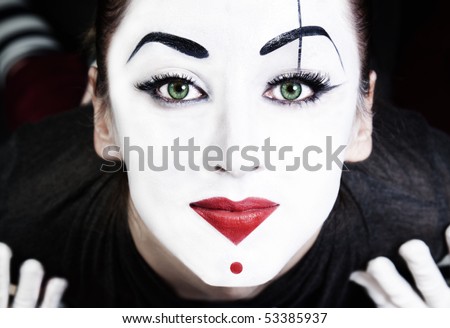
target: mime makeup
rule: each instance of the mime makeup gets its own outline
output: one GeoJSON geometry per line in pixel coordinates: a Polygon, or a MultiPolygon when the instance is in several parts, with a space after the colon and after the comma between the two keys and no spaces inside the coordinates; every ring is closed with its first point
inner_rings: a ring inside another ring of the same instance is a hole
{"type": "Polygon", "coordinates": [[[226,198],[220,198],[218,197],[204,200],[190,204],[190,207],[216,229],[233,243],[238,245],[247,237],[275,211],[279,205],[269,200],[256,198],[248,198],[239,202],[234,202],[226,198]]]}
{"type": "MultiPolygon", "coordinates": [[[[151,145],[154,150],[154,159],[163,158],[158,152],[178,138],[183,145],[193,138],[199,147],[217,146],[225,153],[233,146],[263,145],[267,137],[278,150],[288,146],[301,150],[309,146],[326,147],[326,137],[332,137],[334,145],[347,145],[351,138],[359,89],[359,56],[356,33],[347,18],[350,14],[345,1],[325,0],[301,0],[279,0],[211,0],[132,0],[121,24],[112,38],[108,56],[108,75],[110,100],[118,144],[123,150],[124,138],[145,151],[151,145]]],[[[253,288],[267,284],[294,265],[309,249],[334,205],[340,186],[341,170],[337,168],[315,172],[304,170],[286,171],[286,162],[273,161],[274,170],[267,170],[264,162],[248,171],[240,170],[241,165],[249,166],[238,153],[233,155],[233,167],[228,167],[225,161],[218,163],[218,171],[196,170],[178,171],[173,163],[187,164],[190,159],[181,154],[177,161],[169,155],[169,169],[164,171],[139,170],[138,152],[130,152],[127,163],[131,202],[137,213],[133,220],[140,220],[144,229],[131,229],[138,251],[151,267],[172,286],[193,286],[188,292],[178,291],[186,297],[218,297],[216,287],[228,289],[253,288]],[[194,288],[201,290],[196,296],[191,293],[194,288]]],[[[196,152],[195,163],[202,163],[202,152],[196,152]]],[[[319,153],[316,161],[324,160],[319,153]]]]}
{"type": "MultiPolygon", "coordinates": [[[[298,65],[297,67],[300,71],[301,67],[302,56],[303,40],[302,29],[303,25],[302,14],[301,1],[299,0],[297,0],[298,13],[299,27],[297,31],[296,30],[299,39],[298,56],[298,65]]],[[[261,55],[263,55],[262,50],[260,51],[261,55]]]]}
{"type": "Polygon", "coordinates": [[[163,44],[189,56],[200,59],[207,58],[209,55],[208,51],[202,46],[195,42],[191,40],[177,36],[165,33],[157,32],[152,32],[143,37],[134,50],[130,56],[128,62],[134,57],[145,44],[153,42],[157,42],[163,44]]]}
{"type": "Polygon", "coordinates": [[[242,264],[238,262],[234,262],[230,267],[231,272],[235,274],[239,274],[242,273],[243,269],[243,268],[242,264]]]}
{"type": "Polygon", "coordinates": [[[299,28],[283,34],[277,37],[270,41],[261,49],[260,54],[265,55],[283,46],[288,43],[293,41],[299,38],[298,57],[298,69],[301,69],[302,58],[303,38],[310,36],[323,36],[327,38],[332,42],[335,49],[339,56],[341,63],[343,68],[342,58],[334,42],[326,31],[322,27],[318,26],[303,26],[302,11],[302,7],[301,0],[297,0],[298,16],[299,24],[299,28]]]}
{"type": "MultiPolygon", "coordinates": [[[[344,68],[341,56],[334,42],[330,36],[322,27],[316,26],[306,26],[286,32],[274,38],[265,44],[260,51],[260,55],[264,56],[276,50],[297,39],[301,40],[300,43],[303,44],[303,38],[306,37],[317,36],[321,36],[325,37],[331,41],[339,57],[341,64],[342,68],[344,68]]],[[[299,58],[298,62],[299,64],[298,68],[301,69],[301,56],[302,50],[300,45],[299,50],[299,58]]]]}

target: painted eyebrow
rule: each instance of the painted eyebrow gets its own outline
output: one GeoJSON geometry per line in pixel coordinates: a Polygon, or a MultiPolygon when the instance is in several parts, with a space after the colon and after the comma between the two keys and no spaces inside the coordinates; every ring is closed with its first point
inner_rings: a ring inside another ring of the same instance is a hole
{"type": "Polygon", "coordinates": [[[129,57],[127,63],[134,57],[145,44],[153,42],[157,42],[176,50],[184,54],[195,58],[202,59],[209,57],[209,53],[204,47],[197,43],[191,40],[174,35],[160,32],[152,32],[143,37],[129,57]]]}
{"type": "Polygon", "coordinates": [[[339,57],[342,68],[344,67],[340,53],[330,35],[322,27],[316,26],[306,26],[289,31],[282,34],[274,38],[269,41],[261,48],[260,53],[261,57],[271,53],[276,50],[296,40],[304,37],[317,36],[321,36],[325,37],[331,41],[339,57]]]}

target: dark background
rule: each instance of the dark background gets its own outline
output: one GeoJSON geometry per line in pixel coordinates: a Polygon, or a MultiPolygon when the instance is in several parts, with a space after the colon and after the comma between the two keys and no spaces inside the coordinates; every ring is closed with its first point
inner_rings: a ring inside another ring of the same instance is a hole
{"type": "MultiPolygon", "coordinates": [[[[420,112],[424,115],[431,124],[450,133],[450,120],[448,114],[450,107],[447,98],[450,94],[450,21],[445,0],[430,0],[426,1],[404,0],[373,0],[372,5],[372,37],[371,41],[372,53],[372,67],[378,72],[377,97],[392,103],[397,106],[420,112]]],[[[46,19],[53,28],[58,39],[68,51],[80,51],[83,35],[90,26],[94,16],[95,0],[29,0],[32,9],[46,19]]],[[[3,121],[0,117],[0,139],[8,136],[3,121]]]]}
{"type": "Polygon", "coordinates": [[[387,100],[399,107],[417,111],[423,114],[432,125],[450,133],[450,103],[447,96],[450,95],[450,33],[449,2],[444,0],[430,0],[426,1],[406,0],[373,0],[372,33],[372,66],[377,71],[379,78],[377,85],[378,97],[387,100]]]}

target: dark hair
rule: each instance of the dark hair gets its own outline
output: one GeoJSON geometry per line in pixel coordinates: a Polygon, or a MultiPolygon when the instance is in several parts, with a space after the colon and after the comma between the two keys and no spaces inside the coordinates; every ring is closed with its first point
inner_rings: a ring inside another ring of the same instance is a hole
{"type": "Polygon", "coordinates": [[[107,69],[106,60],[109,47],[112,36],[116,31],[123,18],[131,0],[98,0],[95,25],[94,27],[95,47],[95,54],[98,68],[98,72],[96,90],[96,96],[108,101],[108,90],[107,69]]]}
{"type": "Polygon", "coordinates": [[[367,95],[369,91],[370,62],[370,25],[371,21],[370,12],[370,7],[371,3],[370,0],[350,0],[353,16],[354,26],[357,32],[358,40],[358,45],[361,62],[360,90],[362,95],[367,95]]]}
{"type": "MultiPolygon", "coordinates": [[[[92,36],[95,40],[95,55],[97,60],[98,72],[96,91],[96,95],[109,103],[108,91],[107,68],[106,62],[107,54],[112,35],[114,34],[122,20],[129,5],[132,0],[98,0],[96,19],[94,30],[92,36]]],[[[351,6],[354,26],[357,31],[359,51],[361,60],[361,79],[360,88],[363,95],[367,94],[369,90],[369,75],[370,73],[369,62],[369,4],[370,0],[349,0],[351,6]]]]}

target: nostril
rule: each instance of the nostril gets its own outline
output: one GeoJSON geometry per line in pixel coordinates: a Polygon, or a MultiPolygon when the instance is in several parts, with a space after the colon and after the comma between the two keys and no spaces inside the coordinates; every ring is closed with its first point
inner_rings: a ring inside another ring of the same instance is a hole
{"type": "Polygon", "coordinates": [[[221,166],[220,165],[216,165],[215,168],[216,171],[225,172],[226,172],[228,171],[221,166]]]}
{"type": "MultiPolygon", "coordinates": [[[[217,165],[213,168],[215,168],[215,171],[224,172],[230,172],[230,170],[228,170],[220,165],[217,165]]],[[[260,170],[260,166],[259,165],[257,166],[252,167],[254,168],[249,168],[245,171],[250,172],[251,172],[260,170]]]]}

